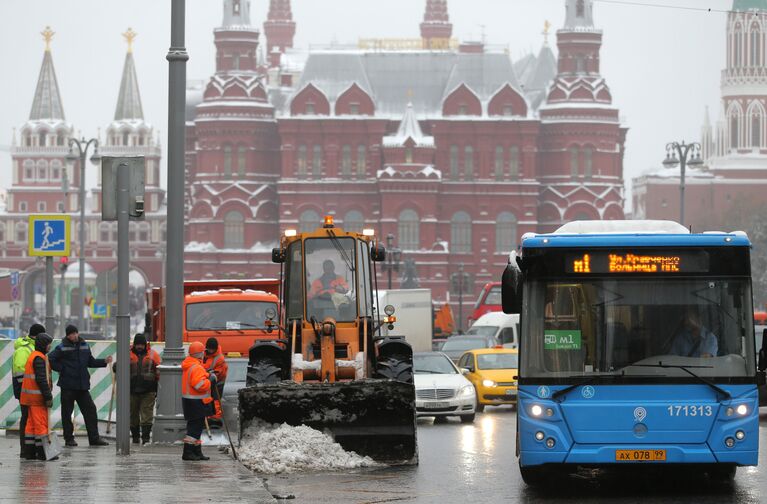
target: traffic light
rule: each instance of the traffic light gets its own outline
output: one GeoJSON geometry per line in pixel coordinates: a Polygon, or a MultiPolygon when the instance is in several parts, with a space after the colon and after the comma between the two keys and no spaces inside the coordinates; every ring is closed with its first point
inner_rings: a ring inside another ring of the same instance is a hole
{"type": "Polygon", "coordinates": [[[66,272],[69,264],[69,258],[65,256],[61,256],[63,257],[60,257],[60,271],[62,274],[66,272]]]}

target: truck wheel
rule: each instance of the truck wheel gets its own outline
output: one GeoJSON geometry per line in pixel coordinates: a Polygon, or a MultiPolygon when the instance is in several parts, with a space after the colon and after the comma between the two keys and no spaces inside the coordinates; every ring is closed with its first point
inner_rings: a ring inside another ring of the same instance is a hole
{"type": "Polygon", "coordinates": [[[277,383],[281,381],[281,376],[282,372],[281,368],[276,360],[271,358],[265,358],[256,360],[250,368],[247,376],[249,384],[264,384],[277,383]]]}
{"type": "Polygon", "coordinates": [[[382,379],[392,379],[406,383],[413,383],[413,376],[412,363],[407,360],[404,356],[395,355],[377,361],[373,378],[382,379]]]}

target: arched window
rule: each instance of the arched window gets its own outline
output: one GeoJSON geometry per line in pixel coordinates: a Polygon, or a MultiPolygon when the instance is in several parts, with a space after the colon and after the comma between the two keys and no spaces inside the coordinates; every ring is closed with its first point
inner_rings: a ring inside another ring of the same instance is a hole
{"type": "Polygon", "coordinates": [[[398,241],[399,245],[402,250],[418,250],[420,245],[419,226],[420,220],[417,212],[411,209],[405,209],[399,213],[398,228],[398,241]]]}
{"type": "Polygon", "coordinates": [[[99,234],[101,243],[106,243],[110,242],[110,224],[106,222],[102,222],[99,226],[99,234]]]}
{"type": "Polygon", "coordinates": [[[111,241],[116,243],[118,239],[118,227],[117,222],[114,222],[111,227],[111,241]]]}
{"type": "Polygon", "coordinates": [[[352,154],[350,145],[345,145],[342,147],[341,160],[341,175],[345,178],[351,177],[352,165],[352,154]]]}
{"type": "Polygon", "coordinates": [[[48,163],[44,160],[37,160],[37,181],[44,181],[48,179],[47,173],[47,169],[48,163]]]}
{"type": "Polygon", "coordinates": [[[592,164],[593,152],[592,148],[588,147],[583,149],[584,176],[587,178],[591,178],[592,174],[593,168],[592,164]]]}
{"type": "Polygon", "coordinates": [[[454,214],[451,220],[451,239],[450,243],[451,251],[455,253],[470,253],[472,248],[472,226],[470,214],[460,211],[454,214]]]}
{"type": "Polygon", "coordinates": [[[240,14],[240,10],[241,6],[240,4],[240,0],[234,0],[233,3],[233,14],[236,16],[240,14]]]}
{"type": "Polygon", "coordinates": [[[581,18],[583,18],[585,14],[585,4],[584,0],[577,0],[576,5],[576,17],[581,18]]]}
{"type": "Polygon", "coordinates": [[[504,148],[501,146],[497,146],[495,152],[495,165],[494,170],[495,180],[499,181],[503,180],[504,172],[504,148]]]}
{"type": "Polygon", "coordinates": [[[2,223],[0,223],[0,243],[4,243],[5,241],[5,225],[2,223]]]}
{"type": "Polygon", "coordinates": [[[755,67],[760,66],[761,62],[761,39],[759,25],[755,23],[751,25],[750,42],[750,66],[755,67]]]}
{"type": "Polygon", "coordinates": [[[46,145],[46,140],[47,132],[45,131],[40,131],[38,137],[38,146],[42,147],[46,145]]]}
{"type": "Polygon", "coordinates": [[[232,173],[232,148],[229,144],[223,146],[224,154],[224,177],[231,177],[232,173]]]}
{"type": "Polygon", "coordinates": [[[55,181],[61,180],[61,174],[62,164],[60,160],[55,159],[50,162],[50,178],[55,181]]]}
{"type": "Polygon", "coordinates": [[[411,147],[407,147],[405,153],[405,163],[409,164],[413,163],[413,150],[411,147]]]}
{"type": "Polygon", "coordinates": [[[139,224],[138,237],[138,241],[142,243],[149,243],[150,239],[150,226],[148,222],[143,222],[139,224]]]}
{"type": "Polygon", "coordinates": [[[28,159],[23,162],[23,177],[25,181],[34,181],[34,171],[35,165],[34,161],[28,159]]]}
{"type": "Polygon", "coordinates": [[[450,161],[449,159],[450,166],[450,175],[451,179],[456,180],[458,179],[458,146],[454,145],[451,145],[450,150],[450,161]]]}
{"type": "Polygon", "coordinates": [[[129,132],[124,132],[123,135],[122,145],[125,146],[129,146],[129,132]]]}
{"type": "Polygon", "coordinates": [[[730,120],[730,145],[731,149],[739,149],[739,119],[738,115],[733,115],[730,120]]]}
{"type": "Polygon", "coordinates": [[[345,231],[361,233],[363,229],[364,223],[364,217],[362,213],[356,210],[351,210],[344,215],[343,226],[345,231]]]}
{"type": "Polygon", "coordinates": [[[246,170],[246,158],[247,148],[244,146],[238,146],[238,175],[241,177],[245,176],[246,170]]]}
{"type": "Polygon", "coordinates": [[[570,153],[570,160],[571,176],[575,177],[579,175],[578,156],[578,150],[576,147],[572,147],[569,149],[570,153]]]}
{"type": "Polygon", "coordinates": [[[520,170],[519,147],[515,146],[511,146],[509,150],[509,154],[510,160],[509,159],[510,175],[510,180],[516,180],[519,178],[520,170]]]}
{"type": "Polygon", "coordinates": [[[357,172],[358,176],[363,177],[367,174],[366,158],[366,153],[367,149],[365,144],[361,144],[358,146],[357,159],[357,172]]]}
{"type": "Polygon", "coordinates": [[[134,244],[137,240],[137,229],[138,225],[136,222],[132,221],[129,224],[129,241],[134,244]]]}
{"type": "Polygon", "coordinates": [[[762,137],[761,126],[761,116],[758,114],[753,114],[751,120],[751,146],[754,148],[760,148],[762,143],[761,141],[762,137]]]}
{"type": "Polygon", "coordinates": [[[160,227],[160,239],[161,243],[165,243],[167,240],[167,226],[164,222],[160,227]]]}
{"type": "Polygon", "coordinates": [[[322,159],[323,153],[321,145],[314,145],[313,149],[312,166],[312,174],[314,178],[320,178],[322,174],[322,159]]]}
{"type": "Polygon", "coordinates": [[[230,249],[241,249],[244,245],[244,218],[242,214],[235,210],[233,210],[226,213],[224,217],[224,247],[230,249]]]}
{"type": "Polygon", "coordinates": [[[474,150],[472,146],[466,146],[464,154],[464,176],[466,180],[474,180],[474,150]]]}
{"type": "Polygon", "coordinates": [[[312,210],[307,210],[302,212],[299,218],[299,233],[305,233],[314,231],[321,226],[321,220],[319,215],[316,211],[312,210]]]}
{"type": "Polygon", "coordinates": [[[583,221],[592,220],[592,218],[588,213],[584,212],[579,212],[574,216],[573,220],[576,221],[583,221]]]}
{"type": "Polygon", "coordinates": [[[499,253],[508,253],[516,248],[517,238],[517,218],[512,212],[501,212],[496,219],[495,250],[499,253]]]}
{"type": "Polygon", "coordinates": [[[19,243],[23,243],[27,242],[27,224],[19,221],[16,225],[16,241],[19,243]]]}
{"type": "Polygon", "coordinates": [[[737,24],[735,28],[734,35],[734,56],[733,67],[740,67],[742,64],[741,56],[742,58],[742,49],[743,39],[742,28],[740,24],[737,24]]]}
{"type": "Polygon", "coordinates": [[[306,145],[300,145],[298,150],[297,169],[297,173],[299,178],[305,178],[307,174],[307,149],[306,145]]]}
{"type": "Polygon", "coordinates": [[[57,146],[64,146],[65,144],[65,138],[63,133],[59,133],[57,136],[56,143],[57,146]]]}

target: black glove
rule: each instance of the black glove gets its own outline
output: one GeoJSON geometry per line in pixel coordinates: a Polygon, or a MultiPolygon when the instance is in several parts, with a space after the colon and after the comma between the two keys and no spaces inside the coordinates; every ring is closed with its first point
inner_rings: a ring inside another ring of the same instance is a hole
{"type": "Polygon", "coordinates": [[[209,379],[212,383],[217,381],[217,378],[214,372],[210,372],[209,375],[209,379]]]}

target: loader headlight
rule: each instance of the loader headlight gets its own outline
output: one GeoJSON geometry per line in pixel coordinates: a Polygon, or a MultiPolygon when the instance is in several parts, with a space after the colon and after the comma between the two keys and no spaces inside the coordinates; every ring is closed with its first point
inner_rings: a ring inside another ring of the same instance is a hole
{"type": "Polygon", "coordinates": [[[474,389],[473,385],[468,385],[459,390],[459,396],[464,397],[473,396],[474,394],[474,389]]]}
{"type": "Polygon", "coordinates": [[[497,385],[498,384],[494,381],[489,379],[484,379],[482,383],[484,387],[496,387],[497,385]]]}

